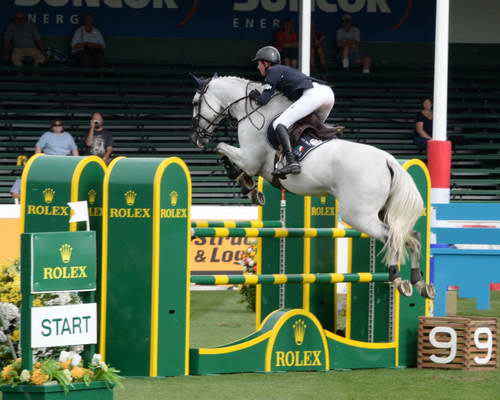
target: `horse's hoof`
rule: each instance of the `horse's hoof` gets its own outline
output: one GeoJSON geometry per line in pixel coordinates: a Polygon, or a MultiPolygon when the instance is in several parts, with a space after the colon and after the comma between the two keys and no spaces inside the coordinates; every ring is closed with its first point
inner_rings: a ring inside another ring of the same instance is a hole
{"type": "Polygon", "coordinates": [[[433,285],[431,284],[427,284],[423,281],[420,281],[415,284],[415,287],[423,298],[431,299],[431,300],[435,298],[435,289],[433,285]]]}
{"type": "Polygon", "coordinates": [[[394,279],[393,283],[401,295],[406,297],[410,297],[413,293],[413,288],[409,280],[402,280],[401,278],[397,278],[395,279],[394,279]]]}
{"type": "Polygon", "coordinates": [[[264,206],[265,204],[265,196],[263,193],[256,190],[252,190],[248,195],[252,203],[253,204],[261,206],[264,206]]]}
{"type": "Polygon", "coordinates": [[[250,190],[252,190],[255,186],[255,184],[253,178],[243,172],[243,173],[240,174],[237,179],[238,184],[243,188],[250,190]]]}

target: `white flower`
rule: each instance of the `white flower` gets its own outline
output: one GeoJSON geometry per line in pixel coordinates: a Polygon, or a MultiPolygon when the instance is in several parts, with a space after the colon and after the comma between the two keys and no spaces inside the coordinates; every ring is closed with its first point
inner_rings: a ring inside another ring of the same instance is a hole
{"type": "Polygon", "coordinates": [[[78,354],[74,352],[69,352],[74,354],[72,356],[72,360],[71,362],[72,366],[78,366],[82,359],[82,357],[78,354]]]}
{"type": "Polygon", "coordinates": [[[23,382],[29,382],[31,378],[31,376],[30,371],[29,371],[25,369],[21,371],[20,377],[20,381],[23,382]]]}
{"type": "MultiPolygon", "coordinates": [[[[8,303],[0,303],[0,323],[4,322],[8,324],[15,324],[20,318],[20,314],[19,310],[14,304],[8,303]]],[[[6,330],[9,326],[3,326],[6,330]]]]}
{"type": "Polygon", "coordinates": [[[100,368],[105,372],[109,371],[108,370],[108,367],[104,362],[100,361],[99,364],[100,368]]]}
{"type": "Polygon", "coordinates": [[[71,352],[63,351],[61,351],[59,358],[59,362],[64,362],[70,359],[71,357],[71,352]]]}
{"type": "Polygon", "coordinates": [[[94,366],[98,366],[100,364],[101,360],[101,355],[96,353],[97,354],[94,354],[91,361],[91,365],[94,366]]]}
{"type": "Polygon", "coordinates": [[[71,371],[69,369],[65,369],[64,368],[63,373],[70,383],[72,380],[71,371]]]}
{"type": "Polygon", "coordinates": [[[7,337],[1,329],[0,331],[0,343],[4,343],[7,342],[7,337]]]}

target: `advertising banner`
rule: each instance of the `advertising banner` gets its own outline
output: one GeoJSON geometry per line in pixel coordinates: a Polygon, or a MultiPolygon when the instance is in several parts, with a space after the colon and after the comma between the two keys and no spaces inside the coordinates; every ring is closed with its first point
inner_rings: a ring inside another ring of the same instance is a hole
{"type": "MultiPolygon", "coordinates": [[[[30,21],[36,23],[43,35],[71,35],[81,23],[83,15],[87,13],[93,13],[95,24],[105,36],[193,38],[272,40],[279,26],[280,20],[292,18],[298,21],[299,0],[220,0],[210,1],[188,0],[9,0],[3,0],[0,27],[4,30],[16,11],[24,11],[28,16],[30,21]]],[[[312,0],[312,16],[318,30],[324,33],[330,39],[334,38],[342,16],[347,13],[352,15],[354,25],[361,30],[362,41],[434,41],[435,19],[435,0],[312,0]]]]}

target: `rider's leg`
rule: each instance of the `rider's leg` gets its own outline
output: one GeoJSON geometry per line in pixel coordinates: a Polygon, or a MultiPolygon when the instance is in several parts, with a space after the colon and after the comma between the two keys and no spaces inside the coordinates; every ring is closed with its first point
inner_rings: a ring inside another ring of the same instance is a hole
{"type": "Polygon", "coordinates": [[[301,169],[300,165],[292,152],[289,134],[288,130],[283,124],[279,124],[275,129],[275,134],[279,141],[283,149],[286,161],[286,165],[282,168],[274,172],[275,175],[279,175],[296,174],[300,173],[301,169]]]}
{"type": "Polygon", "coordinates": [[[320,85],[318,89],[322,94],[323,102],[321,106],[316,110],[316,114],[323,123],[325,122],[334,106],[335,101],[335,97],[332,89],[328,86],[324,85],[320,85]]]}

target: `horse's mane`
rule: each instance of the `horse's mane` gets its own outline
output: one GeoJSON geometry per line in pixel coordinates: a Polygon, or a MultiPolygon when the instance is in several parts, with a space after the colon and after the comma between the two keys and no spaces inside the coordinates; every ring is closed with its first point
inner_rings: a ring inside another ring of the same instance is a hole
{"type": "Polygon", "coordinates": [[[246,84],[250,83],[251,84],[262,85],[262,83],[260,82],[254,81],[244,78],[236,76],[219,76],[216,78],[213,79],[228,79],[237,81],[243,83],[241,84],[246,84]]]}

